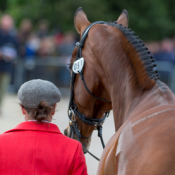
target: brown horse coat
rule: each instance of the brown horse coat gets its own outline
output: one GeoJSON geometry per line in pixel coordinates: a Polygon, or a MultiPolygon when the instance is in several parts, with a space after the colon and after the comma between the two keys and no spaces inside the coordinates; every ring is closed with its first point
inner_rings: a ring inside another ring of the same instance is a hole
{"type": "MultiPolygon", "coordinates": [[[[81,80],[80,75],[77,75],[74,86],[74,100],[80,112],[91,118],[101,118],[106,111],[113,109],[115,129],[116,133],[109,141],[105,148],[100,161],[97,174],[100,175],[175,175],[175,169],[175,95],[166,85],[159,80],[155,67],[153,57],[140,39],[134,35],[132,31],[128,28],[128,15],[125,9],[117,20],[117,23],[97,24],[92,27],[89,32],[82,51],[85,62],[83,73],[85,80],[90,91],[97,96],[111,101],[111,103],[103,102],[92,97],[86,90],[81,80]]],[[[74,24],[81,37],[86,27],[90,24],[81,7],[75,12],[74,24]]],[[[87,137],[92,134],[94,128],[80,121],[78,117],[74,116],[77,122],[80,131],[82,135],[87,137]]],[[[90,143],[90,139],[81,139],[83,146],[88,148],[90,143]]],[[[77,49],[76,47],[72,55],[71,64],[75,61],[77,49]]],[[[69,127],[66,132],[69,136],[69,127]]]]}
{"type": "Polygon", "coordinates": [[[175,129],[174,125],[175,119],[175,106],[169,105],[159,106],[144,112],[140,115],[136,116],[131,116],[113,136],[108,143],[102,155],[99,165],[97,174],[102,175],[111,175],[115,174],[120,175],[162,175],[164,174],[171,175],[175,174],[174,160],[175,154],[174,148],[175,138],[175,129]]]}

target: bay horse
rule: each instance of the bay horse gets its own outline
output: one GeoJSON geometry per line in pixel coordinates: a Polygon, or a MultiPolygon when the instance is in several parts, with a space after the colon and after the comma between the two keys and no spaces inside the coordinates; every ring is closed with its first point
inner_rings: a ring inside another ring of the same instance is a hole
{"type": "Polygon", "coordinates": [[[88,21],[87,17],[82,8],[78,8],[75,14],[74,21],[75,27],[79,34],[81,39],[75,48],[72,55],[70,66],[72,72],[71,95],[69,106],[69,111],[70,123],[64,133],[68,136],[81,141],[85,153],[90,145],[92,131],[103,124],[107,111],[113,110],[114,122],[116,131],[105,147],[100,160],[97,173],[99,175],[175,175],[175,95],[164,83],[159,80],[154,59],[147,47],[144,44],[134,33],[131,29],[128,29],[128,13],[124,9],[116,22],[97,22],[92,24],[88,21]],[[74,132],[71,131],[74,127],[74,132]]]}

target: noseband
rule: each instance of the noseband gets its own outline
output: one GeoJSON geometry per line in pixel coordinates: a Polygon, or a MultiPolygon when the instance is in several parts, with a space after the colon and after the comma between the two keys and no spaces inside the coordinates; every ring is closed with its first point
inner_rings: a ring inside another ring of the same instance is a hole
{"type": "MultiPolygon", "coordinates": [[[[71,131],[70,133],[74,132],[76,135],[79,141],[80,141],[80,138],[84,139],[88,139],[92,136],[86,137],[82,136],[78,128],[78,124],[77,124],[76,120],[72,120],[72,114],[77,116],[80,120],[88,125],[94,126],[98,131],[98,135],[100,138],[103,147],[104,149],[105,145],[102,136],[102,125],[107,117],[109,116],[109,111],[107,111],[101,119],[95,119],[86,117],[84,114],[80,113],[77,106],[74,101],[74,86],[76,74],[73,70],[72,72],[71,81],[71,90],[68,113],[70,122],[69,123],[71,131]]],[[[86,28],[83,33],[80,42],[76,43],[76,45],[78,48],[78,49],[75,62],[74,63],[78,60],[82,59],[82,49],[84,45],[86,39],[88,35],[88,33],[92,26],[96,24],[103,24],[106,22],[100,21],[93,23],[86,28]]],[[[77,72],[78,73],[80,74],[81,78],[86,89],[89,94],[95,98],[102,101],[107,102],[111,102],[111,101],[98,97],[91,93],[87,86],[83,76],[83,68],[82,66],[82,70],[77,72]]],[[[84,150],[85,150],[92,156],[96,159],[99,160],[98,158],[91,153],[82,145],[84,150]]],[[[78,66],[79,68],[79,63],[78,66]]],[[[84,62],[84,59],[83,60],[84,62]]]]}

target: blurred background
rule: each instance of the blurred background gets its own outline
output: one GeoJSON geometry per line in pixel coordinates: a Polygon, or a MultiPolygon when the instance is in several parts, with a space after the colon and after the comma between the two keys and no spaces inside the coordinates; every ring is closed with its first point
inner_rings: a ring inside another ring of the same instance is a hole
{"type": "MultiPolygon", "coordinates": [[[[58,107],[58,116],[63,117],[64,115],[64,120],[59,119],[55,119],[55,122],[62,130],[68,125],[67,110],[69,94],[70,74],[68,67],[69,61],[76,42],[79,41],[79,36],[74,27],[74,13],[79,6],[83,8],[90,22],[101,21],[116,21],[123,9],[127,10],[129,14],[129,26],[146,44],[156,59],[160,75],[160,79],[164,82],[175,92],[175,4],[175,0],[150,0],[144,1],[136,0],[132,1],[122,0],[73,0],[6,0],[0,2],[0,133],[14,127],[20,122],[25,121],[21,115],[16,94],[21,84],[29,80],[38,78],[51,81],[56,84],[61,91],[63,96],[63,100],[58,107]]],[[[86,156],[87,160],[89,174],[95,174],[98,163],[90,157],[86,156]]],[[[106,125],[106,138],[106,143],[114,132],[114,127],[111,113],[109,122],[106,125]]],[[[95,134],[91,148],[100,157],[102,149],[96,149],[101,147],[99,143],[95,134]]]]}
{"type": "Polygon", "coordinates": [[[11,76],[5,77],[6,82],[10,81],[8,88],[8,92],[16,93],[22,83],[31,79],[36,78],[46,79],[55,83],[58,87],[65,88],[69,88],[70,77],[70,73],[67,66],[76,42],[80,39],[74,27],[74,13],[79,6],[82,6],[90,21],[92,22],[100,20],[107,21],[116,21],[123,9],[127,9],[129,14],[129,26],[147,45],[157,61],[162,81],[169,85],[174,92],[173,78],[172,73],[174,69],[175,55],[175,9],[174,11],[175,1],[171,0],[164,1],[162,0],[149,0],[141,2],[137,0],[133,1],[120,0],[116,1],[112,0],[83,0],[77,0],[73,1],[69,0],[37,0],[7,0],[0,2],[0,57],[0,72],[7,72],[11,76]]]}

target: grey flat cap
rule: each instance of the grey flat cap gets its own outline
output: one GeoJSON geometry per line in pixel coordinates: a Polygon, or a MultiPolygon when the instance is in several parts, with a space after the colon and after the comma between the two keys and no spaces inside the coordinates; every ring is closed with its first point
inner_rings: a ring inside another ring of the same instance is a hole
{"type": "Polygon", "coordinates": [[[18,97],[22,105],[26,107],[35,107],[43,100],[49,104],[47,105],[51,105],[55,104],[61,100],[61,94],[58,88],[52,83],[51,82],[39,79],[35,79],[30,81],[29,81],[23,84],[18,91],[18,97]]]}

